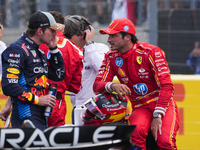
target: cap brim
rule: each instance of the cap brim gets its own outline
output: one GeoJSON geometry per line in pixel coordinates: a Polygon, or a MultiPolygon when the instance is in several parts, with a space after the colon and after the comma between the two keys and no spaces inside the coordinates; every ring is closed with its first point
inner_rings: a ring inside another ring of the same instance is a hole
{"type": "Polygon", "coordinates": [[[102,34],[115,34],[120,32],[120,31],[109,29],[111,28],[105,28],[107,29],[103,29],[99,30],[99,33],[102,34]]]}
{"type": "Polygon", "coordinates": [[[57,31],[64,32],[65,25],[58,23],[56,23],[56,24],[50,27],[48,28],[50,28],[57,31]]]}

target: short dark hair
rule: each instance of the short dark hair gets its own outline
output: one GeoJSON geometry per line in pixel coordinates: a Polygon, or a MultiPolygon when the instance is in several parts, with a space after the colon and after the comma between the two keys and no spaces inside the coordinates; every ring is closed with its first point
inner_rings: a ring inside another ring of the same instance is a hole
{"type": "MultiPolygon", "coordinates": [[[[35,34],[37,30],[38,29],[32,29],[28,28],[25,32],[25,34],[29,37],[33,37],[35,34]]],[[[42,28],[43,32],[49,27],[44,27],[42,28]]],[[[27,24],[27,26],[28,26],[28,25],[27,24]]]]}
{"type": "Polygon", "coordinates": [[[123,38],[127,35],[129,34],[131,36],[131,40],[133,44],[138,42],[138,38],[133,34],[132,34],[125,32],[119,32],[122,34],[122,38],[123,38]]]}
{"type": "Polygon", "coordinates": [[[65,24],[64,23],[64,19],[63,15],[59,12],[55,11],[49,11],[50,15],[51,13],[57,23],[65,24]]]}
{"type": "Polygon", "coordinates": [[[83,32],[81,32],[85,30],[89,28],[87,27],[92,24],[89,21],[89,20],[82,16],[77,15],[71,16],[69,15],[65,17],[64,20],[65,27],[64,34],[67,38],[71,39],[71,36],[76,35],[78,36],[83,34],[83,32]]]}

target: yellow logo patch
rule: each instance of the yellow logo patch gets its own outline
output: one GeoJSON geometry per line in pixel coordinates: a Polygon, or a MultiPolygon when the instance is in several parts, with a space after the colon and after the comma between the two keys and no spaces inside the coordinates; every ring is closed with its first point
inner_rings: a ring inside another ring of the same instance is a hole
{"type": "Polygon", "coordinates": [[[125,76],[125,72],[120,68],[118,70],[119,75],[123,77],[125,76]]]}
{"type": "Polygon", "coordinates": [[[7,78],[19,79],[18,78],[18,76],[13,74],[7,74],[7,78]]]}
{"type": "Polygon", "coordinates": [[[14,68],[8,68],[7,71],[14,74],[19,74],[20,72],[18,69],[14,68]]]}
{"type": "Polygon", "coordinates": [[[137,63],[140,64],[142,63],[142,57],[141,56],[137,56],[137,63]]]}

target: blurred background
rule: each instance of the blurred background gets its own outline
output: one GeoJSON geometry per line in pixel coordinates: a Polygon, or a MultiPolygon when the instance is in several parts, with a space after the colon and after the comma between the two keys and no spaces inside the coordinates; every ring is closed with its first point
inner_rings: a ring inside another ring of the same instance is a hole
{"type": "Polygon", "coordinates": [[[128,18],[135,24],[137,33],[136,34],[140,42],[146,42],[157,45],[165,51],[170,70],[172,74],[194,74],[187,65],[186,63],[189,53],[193,50],[195,42],[200,41],[200,0],[0,0],[0,21],[4,26],[5,30],[2,40],[8,45],[17,40],[26,29],[26,23],[31,14],[38,10],[47,11],[60,11],[64,16],[78,14],[87,17],[92,23],[96,31],[95,36],[95,41],[98,42],[107,43],[107,35],[100,35],[98,32],[99,29],[107,27],[112,20],[118,18],[128,18]]]}

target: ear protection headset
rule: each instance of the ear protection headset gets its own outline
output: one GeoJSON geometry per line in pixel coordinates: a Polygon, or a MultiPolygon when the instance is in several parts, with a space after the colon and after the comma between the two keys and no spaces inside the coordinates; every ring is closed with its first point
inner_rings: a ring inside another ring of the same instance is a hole
{"type": "Polygon", "coordinates": [[[92,30],[91,29],[89,26],[89,25],[82,17],[74,15],[75,16],[71,16],[71,18],[78,20],[81,24],[81,30],[83,31],[88,29],[92,30]]]}
{"type": "MultiPolygon", "coordinates": [[[[78,20],[81,24],[81,31],[83,31],[88,29],[92,30],[91,29],[89,25],[91,25],[86,22],[88,21],[85,21],[82,17],[75,15],[73,16],[72,16],[68,19],[71,20],[73,23],[72,19],[78,20]]],[[[71,39],[71,35],[67,34],[69,35],[64,35],[68,38],[71,39]]],[[[85,37],[84,36],[84,38],[85,38],[85,37]]]]}

